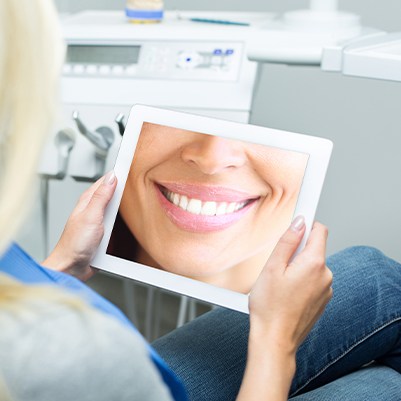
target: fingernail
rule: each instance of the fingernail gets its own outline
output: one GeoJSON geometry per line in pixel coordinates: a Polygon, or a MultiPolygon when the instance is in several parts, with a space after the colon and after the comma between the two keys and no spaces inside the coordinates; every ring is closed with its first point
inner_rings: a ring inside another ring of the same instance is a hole
{"type": "Polygon", "coordinates": [[[114,170],[113,170],[106,174],[106,176],[104,178],[103,184],[106,185],[112,185],[114,183],[116,179],[116,174],[115,176],[114,170]]]}
{"type": "Polygon", "coordinates": [[[292,231],[296,232],[300,232],[303,228],[305,224],[305,220],[303,216],[297,216],[292,222],[290,227],[292,231]]]}

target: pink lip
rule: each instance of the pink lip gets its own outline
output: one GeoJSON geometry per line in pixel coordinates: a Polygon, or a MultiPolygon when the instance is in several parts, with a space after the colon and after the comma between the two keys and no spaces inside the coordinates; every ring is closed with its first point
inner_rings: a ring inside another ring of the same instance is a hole
{"type": "MultiPolygon", "coordinates": [[[[241,209],[235,212],[224,215],[214,216],[196,215],[188,212],[169,202],[161,192],[159,186],[155,185],[156,192],[159,202],[169,218],[174,224],[183,230],[198,233],[205,233],[223,230],[229,227],[241,219],[252,207],[256,202],[251,202],[241,209]]],[[[186,196],[191,197],[205,201],[208,200],[219,202],[219,201],[238,202],[249,199],[249,195],[245,198],[243,192],[240,197],[240,192],[225,189],[227,195],[223,200],[222,191],[219,191],[218,196],[215,192],[212,199],[210,193],[205,196],[201,196],[197,186],[189,186],[185,185],[186,189],[190,187],[194,191],[182,191],[174,185],[169,185],[165,187],[174,192],[181,193],[185,192],[186,196]]]]}

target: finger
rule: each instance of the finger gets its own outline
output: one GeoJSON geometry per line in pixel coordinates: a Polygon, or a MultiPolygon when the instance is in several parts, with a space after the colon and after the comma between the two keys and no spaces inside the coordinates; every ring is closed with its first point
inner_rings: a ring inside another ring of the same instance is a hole
{"type": "Polygon", "coordinates": [[[105,176],[104,176],[100,178],[94,183],[86,190],[81,195],[76,205],[75,210],[75,211],[80,212],[84,210],[88,205],[94,193],[99,187],[102,183],[105,178],[105,176]]]}
{"type": "Polygon", "coordinates": [[[326,255],[326,247],[328,235],[328,231],[327,227],[322,224],[316,221],[313,226],[308,239],[305,246],[305,251],[315,254],[326,255]]]}
{"type": "Polygon", "coordinates": [[[104,179],[99,186],[93,193],[91,198],[87,206],[86,211],[87,215],[89,215],[89,219],[93,214],[95,217],[99,217],[103,218],[105,210],[111,199],[114,193],[117,184],[117,180],[113,170],[105,176],[104,179]]]}
{"type": "Polygon", "coordinates": [[[267,265],[270,266],[287,266],[291,258],[295,252],[301,241],[303,237],[305,230],[305,221],[303,216],[297,216],[293,221],[291,225],[283,235],[280,239],[272,253],[268,261],[267,265]]]}

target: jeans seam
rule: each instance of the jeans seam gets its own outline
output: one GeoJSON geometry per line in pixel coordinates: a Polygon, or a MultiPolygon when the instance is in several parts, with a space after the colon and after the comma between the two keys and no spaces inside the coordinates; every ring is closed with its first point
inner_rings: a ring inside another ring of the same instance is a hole
{"type": "Polygon", "coordinates": [[[356,347],[386,327],[400,320],[401,320],[401,316],[397,316],[374,330],[367,335],[362,338],[351,346],[345,351],[331,362],[327,364],[318,372],[315,375],[305,382],[306,383],[289,396],[293,397],[294,396],[320,375],[346,355],[350,352],[356,347]]]}

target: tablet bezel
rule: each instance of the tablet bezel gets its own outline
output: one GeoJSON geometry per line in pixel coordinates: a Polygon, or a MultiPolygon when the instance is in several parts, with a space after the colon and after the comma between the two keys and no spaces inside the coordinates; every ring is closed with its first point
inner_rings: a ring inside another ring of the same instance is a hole
{"type": "Polygon", "coordinates": [[[134,105],[131,110],[114,168],[118,181],[115,193],[106,210],[104,221],[104,235],[96,254],[91,264],[95,268],[194,298],[242,312],[248,313],[248,295],[222,288],[114,256],[107,254],[107,249],[135,151],[137,142],[144,122],[152,123],[232,139],[256,143],[285,150],[305,153],[309,155],[304,177],[293,216],[304,215],[306,224],[306,233],[296,253],[303,249],[311,229],[323,185],[333,146],[332,142],[327,139],[258,126],[240,123],[141,105],[134,105]]]}

